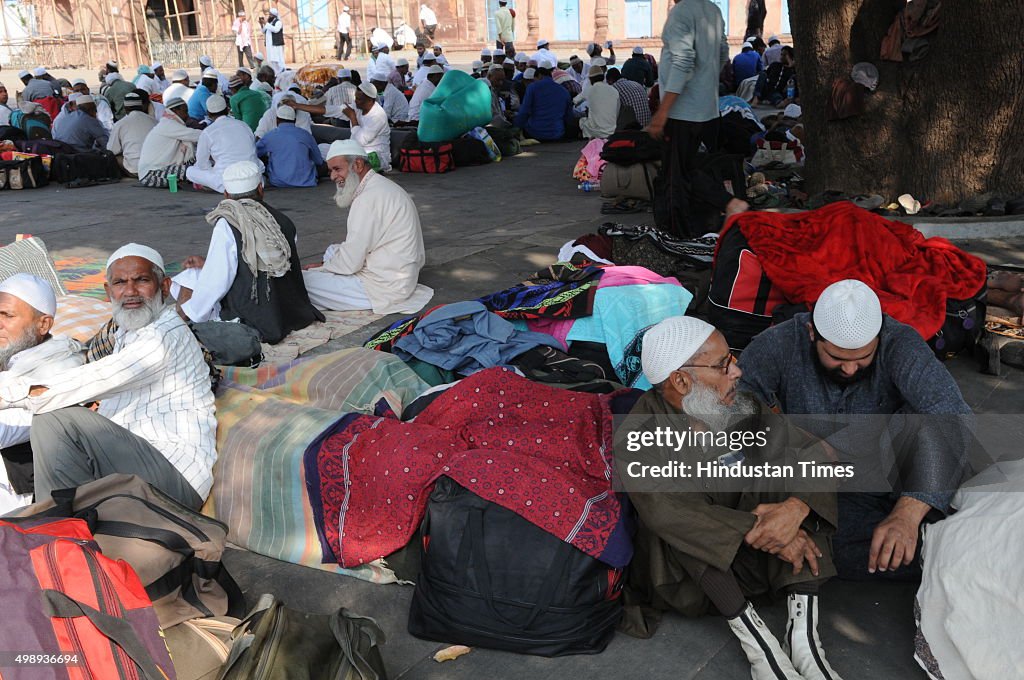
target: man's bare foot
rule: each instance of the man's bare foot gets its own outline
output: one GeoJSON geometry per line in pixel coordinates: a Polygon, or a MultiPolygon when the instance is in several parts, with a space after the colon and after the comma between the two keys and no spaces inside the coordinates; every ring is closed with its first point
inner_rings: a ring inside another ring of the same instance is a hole
{"type": "Polygon", "coordinates": [[[1020,292],[1024,287],[1024,277],[1017,273],[1003,270],[996,270],[989,273],[988,280],[988,287],[1009,292],[1020,292]]]}
{"type": "Polygon", "coordinates": [[[725,214],[725,218],[728,219],[733,216],[747,211],[750,209],[750,205],[744,200],[737,198],[733,198],[727,204],[724,212],[725,214]]]}

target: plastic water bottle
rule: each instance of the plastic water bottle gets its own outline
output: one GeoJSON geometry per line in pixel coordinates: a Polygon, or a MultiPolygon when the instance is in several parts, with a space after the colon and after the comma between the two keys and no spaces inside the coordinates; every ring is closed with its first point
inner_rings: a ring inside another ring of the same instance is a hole
{"type": "Polygon", "coordinates": [[[786,98],[791,101],[795,99],[796,93],[796,84],[795,79],[791,77],[787,83],[786,94],[786,98]]]}
{"type": "Polygon", "coordinates": [[[593,184],[589,181],[583,181],[577,186],[578,190],[585,192],[591,192],[594,188],[593,184]]]}

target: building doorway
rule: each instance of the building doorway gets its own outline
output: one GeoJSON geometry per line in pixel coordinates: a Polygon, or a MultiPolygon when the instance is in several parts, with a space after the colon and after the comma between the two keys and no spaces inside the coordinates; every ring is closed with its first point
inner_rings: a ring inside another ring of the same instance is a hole
{"type": "Polygon", "coordinates": [[[562,41],[578,41],[580,34],[579,7],[579,0],[555,0],[554,4],[555,34],[555,40],[562,41]]]}
{"type": "Polygon", "coordinates": [[[626,36],[629,38],[647,38],[651,36],[651,20],[652,4],[651,0],[626,0],[625,4],[626,12],[626,36]]]}

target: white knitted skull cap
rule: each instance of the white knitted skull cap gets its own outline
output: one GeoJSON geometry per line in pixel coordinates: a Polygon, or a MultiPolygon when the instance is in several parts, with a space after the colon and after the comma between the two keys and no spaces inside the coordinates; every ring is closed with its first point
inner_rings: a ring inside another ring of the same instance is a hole
{"type": "Polygon", "coordinates": [[[641,353],[641,362],[644,375],[653,386],[666,380],[671,373],[689,361],[700,349],[715,330],[715,327],[698,318],[686,316],[674,316],[661,321],[647,330],[643,337],[641,353]]]}
{"type": "Polygon", "coordinates": [[[865,347],[879,334],[882,323],[882,312],[880,302],[874,291],[863,282],[853,279],[848,279],[833,283],[822,291],[814,308],[813,317],[815,327],[822,338],[842,349],[854,350],[865,347]]]}

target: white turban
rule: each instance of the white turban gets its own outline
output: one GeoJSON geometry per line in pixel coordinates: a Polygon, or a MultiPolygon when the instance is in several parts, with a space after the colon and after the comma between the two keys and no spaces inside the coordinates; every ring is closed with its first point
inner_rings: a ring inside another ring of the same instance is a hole
{"type": "MultiPolygon", "coordinates": [[[[359,85],[359,89],[363,94],[372,99],[376,100],[378,97],[378,93],[375,87],[371,83],[367,82],[364,82],[359,85]]],[[[376,76],[373,78],[376,79],[376,76]]]]}
{"type": "Polygon", "coordinates": [[[118,80],[122,80],[123,78],[119,72],[114,72],[106,75],[104,80],[107,85],[110,85],[118,80]]]}
{"type": "Polygon", "coordinates": [[[700,349],[715,330],[714,326],[698,318],[686,316],[677,316],[667,318],[647,330],[642,339],[641,360],[642,369],[645,376],[653,386],[665,381],[671,373],[689,361],[700,349]]]}
{"type": "Polygon", "coordinates": [[[348,138],[347,140],[335,140],[330,146],[327,154],[325,160],[329,160],[336,157],[343,156],[356,156],[366,158],[367,154],[364,148],[357,142],[348,138]]]}
{"type": "Polygon", "coordinates": [[[865,347],[879,334],[882,323],[882,312],[880,302],[876,294],[864,283],[858,280],[848,279],[831,284],[820,295],[813,311],[814,325],[821,338],[843,349],[853,350],[865,347]]]}
{"type": "Polygon", "coordinates": [[[152,263],[160,269],[166,271],[163,258],[157,251],[147,246],[135,243],[128,243],[117,250],[107,259],[106,268],[109,270],[113,263],[120,259],[128,257],[138,257],[146,260],[152,263]]]}
{"type": "Polygon", "coordinates": [[[47,75],[47,71],[45,67],[39,66],[41,67],[36,67],[33,71],[33,76],[38,78],[42,76],[47,75]]]}
{"type": "Polygon", "coordinates": [[[212,60],[210,56],[206,55],[202,55],[199,59],[199,64],[205,67],[209,67],[212,66],[212,60]]]}
{"type": "Polygon", "coordinates": [[[269,11],[270,14],[275,16],[279,16],[279,10],[276,8],[271,8],[269,11]]]}
{"type": "Polygon", "coordinates": [[[45,281],[31,274],[25,273],[17,273],[0,283],[0,293],[5,293],[13,296],[21,300],[39,312],[54,317],[56,310],[56,298],[52,287],[45,281]]]}
{"type": "Polygon", "coordinates": [[[262,182],[262,174],[259,166],[252,161],[241,161],[232,164],[225,169],[222,178],[225,190],[228,194],[237,195],[248,193],[258,188],[262,182]]]}

